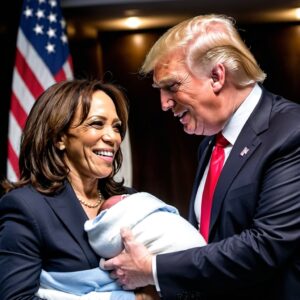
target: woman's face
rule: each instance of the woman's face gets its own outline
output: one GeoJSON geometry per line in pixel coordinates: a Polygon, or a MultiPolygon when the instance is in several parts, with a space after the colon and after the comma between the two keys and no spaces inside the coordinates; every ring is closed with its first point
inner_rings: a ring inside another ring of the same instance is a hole
{"type": "Polygon", "coordinates": [[[92,97],[91,105],[89,113],[83,123],[78,126],[80,122],[81,112],[81,106],[78,107],[73,121],[67,133],[62,138],[58,145],[59,149],[64,149],[64,159],[70,170],[69,175],[71,179],[75,177],[83,179],[95,179],[104,178],[110,175],[113,170],[113,162],[115,155],[121,144],[121,136],[120,132],[121,122],[117,114],[115,106],[111,98],[102,91],[96,91],[92,97]]]}

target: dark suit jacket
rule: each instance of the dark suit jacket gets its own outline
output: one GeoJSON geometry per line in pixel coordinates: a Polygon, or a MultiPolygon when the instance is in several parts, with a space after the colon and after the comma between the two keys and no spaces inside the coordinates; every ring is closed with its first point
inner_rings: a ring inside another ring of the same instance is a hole
{"type": "MultiPolygon", "coordinates": [[[[221,299],[284,300],[300,299],[300,106],[263,90],[263,95],[241,132],[228,158],[218,181],[214,196],[210,226],[209,245],[202,248],[195,248],[190,250],[157,256],[157,269],[158,279],[164,299],[221,299]],[[246,146],[249,150],[245,156],[240,154],[246,146]]],[[[206,137],[201,143],[199,151],[199,165],[193,190],[189,215],[190,222],[196,226],[197,222],[194,212],[194,202],[199,183],[209,159],[214,143],[214,137],[206,137]]]]}
{"type": "Polygon", "coordinates": [[[29,185],[12,191],[5,195],[0,201],[0,300],[29,299],[40,299],[33,296],[39,287],[39,277],[42,268],[48,271],[73,271],[84,270],[97,267],[99,263],[99,258],[89,245],[87,236],[84,230],[84,222],[88,219],[70,185],[66,183],[64,189],[55,196],[46,196],[39,193],[29,185]]]}

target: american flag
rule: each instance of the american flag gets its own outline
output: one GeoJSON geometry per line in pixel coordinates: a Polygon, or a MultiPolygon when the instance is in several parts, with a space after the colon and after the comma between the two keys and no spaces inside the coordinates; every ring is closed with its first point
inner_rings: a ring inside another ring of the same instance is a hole
{"type": "Polygon", "coordinates": [[[60,0],[24,0],[20,24],[17,37],[16,56],[13,74],[11,103],[9,119],[8,148],[7,178],[12,181],[16,181],[19,177],[18,164],[18,159],[20,147],[20,139],[28,113],[39,95],[52,84],[59,81],[73,78],[72,66],[72,62],[68,47],[66,32],[66,24],[61,12],[60,4],[60,0]]]}

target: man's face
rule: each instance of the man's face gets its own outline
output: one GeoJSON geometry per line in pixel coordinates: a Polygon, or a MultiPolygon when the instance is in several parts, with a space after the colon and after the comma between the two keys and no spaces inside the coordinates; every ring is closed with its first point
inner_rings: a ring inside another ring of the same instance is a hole
{"type": "Polygon", "coordinates": [[[181,52],[177,51],[163,57],[156,65],[154,69],[153,80],[153,87],[160,89],[161,105],[162,109],[166,111],[171,109],[175,117],[178,117],[184,127],[184,131],[189,134],[204,135],[211,135],[216,133],[221,130],[229,117],[230,117],[229,110],[224,100],[214,91],[213,86],[215,79],[211,72],[204,73],[196,76],[192,73],[186,65],[181,52]]]}

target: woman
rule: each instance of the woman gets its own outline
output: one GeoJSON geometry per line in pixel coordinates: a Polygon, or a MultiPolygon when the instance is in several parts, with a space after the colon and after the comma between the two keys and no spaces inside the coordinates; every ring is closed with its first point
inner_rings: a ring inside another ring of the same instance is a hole
{"type": "Polygon", "coordinates": [[[98,267],[100,257],[90,247],[84,228],[84,222],[96,216],[105,199],[113,195],[134,192],[123,186],[123,182],[115,182],[114,176],[121,166],[122,158],[120,145],[125,135],[128,117],[127,103],[121,91],[113,85],[97,81],[75,80],[57,83],[44,92],[35,103],[28,117],[22,138],[19,164],[20,172],[20,180],[15,183],[4,182],[3,185],[8,193],[1,198],[0,205],[0,294],[2,300],[25,299],[41,299],[34,295],[38,289],[41,270],[63,272],[85,270],[98,267]]]}

